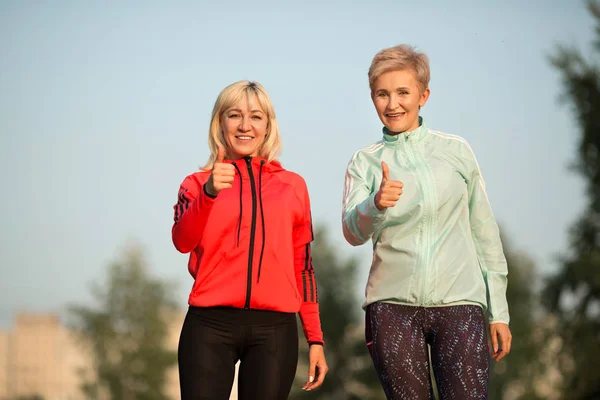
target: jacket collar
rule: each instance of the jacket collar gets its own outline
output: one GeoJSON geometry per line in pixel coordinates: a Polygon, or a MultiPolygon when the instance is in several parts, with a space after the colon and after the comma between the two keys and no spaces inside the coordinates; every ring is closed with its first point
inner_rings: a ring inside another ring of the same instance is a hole
{"type": "Polygon", "coordinates": [[[411,131],[408,131],[397,134],[392,135],[389,130],[384,126],[382,130],[383,134],[383,142],[388,145],[395,146],[405,142],[416,143],[422,140],[426,136],[428,131],[425,122],[421,116],[419,116],[419,127],[411,131]]]}
{"type": "Polygon", "coordinates": [[[227,160],[224,162],[235,164],[243,177],[247,177],[248,173],[247,162],[250,161],[250,164],[254,173],[267,172],[276,172],[284,170],[279,161],[275,160],[269,162],[267,159],[260,157],[252,157],[249,156],[233,160],[227,160]]]}

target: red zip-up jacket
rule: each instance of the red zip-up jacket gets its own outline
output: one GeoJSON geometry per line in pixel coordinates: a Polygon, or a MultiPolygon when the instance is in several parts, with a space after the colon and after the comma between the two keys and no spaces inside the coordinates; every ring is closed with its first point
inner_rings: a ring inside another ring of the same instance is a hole
{"type": "Polygon", "coordinates": [[[306,339],[310,343],[323,343],[318,306],[317,289],[312,261],[310,244],[313,238],[310,202],[305,181],[299,175],[283,169],[277,161],[268,162],[263,158],[248,157],[227,162],[233,164],[236,171],[232,188],[221,190],[214,199],[203,188],[210,175],[210,171],[200,171],[186,177],[180,187],[178,201],[174,207],[175,213],[172,236],[175,247],[182,253],[190,253],[188,268],[195,281],[189,297],[189,304],[200,307],[221,306],[299,313],[306,339]]]}

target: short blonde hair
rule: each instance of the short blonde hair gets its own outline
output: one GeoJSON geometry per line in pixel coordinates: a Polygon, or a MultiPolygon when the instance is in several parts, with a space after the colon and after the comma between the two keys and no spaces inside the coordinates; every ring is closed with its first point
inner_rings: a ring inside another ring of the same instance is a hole
{"type": "Polygon", "coordinates": [[[281,150],[281,143],[280,134],[273,105],[265,89],[260,83],[245,80],[234,83],[224,88],[219,95],[215,103],[213,108],[209,131],[208,142],[211,155],[205,166],[200,169],[211,170],[218,156],[218,148],[223,147],[227,154],[228,148],[222,129],[222,119],[226,110],[240,102],[246,96],[249,101],[256,99],[262,110],[266,114],[268,123],[265,139],[259,150],[259,156],[270,161],[276,160],[281,150]]]}
{"type": "Polygon", "coordinates": [[[430,77],[430,71],[429,60],[426,54],[416,51],[414,47],[406,44],[402,44],[396,46],[384,49],[377,53],[373,59],[370,67],[368,73],[370,89],[373,90],[374,83],[381,75],[387,72],[401,70],[413,70],[420,87],[422,93],[428,88],[430,77]]]}

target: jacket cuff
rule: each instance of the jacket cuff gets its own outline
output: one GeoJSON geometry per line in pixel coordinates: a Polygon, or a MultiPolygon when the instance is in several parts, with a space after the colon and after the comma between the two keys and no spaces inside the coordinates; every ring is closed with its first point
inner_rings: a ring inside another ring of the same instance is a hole
{"type": "Polygon", "coordinates": [[[369,215],[371,215],[374,219],[375,220],[379,221],[385,219],[388,209],[389,208],[384,208],[383,210],[379,210],[375,204],[375,198],[377,194],[377,192],[373,192],[369,197],[368,202],[368,207],[369,215]]]}
{"type": "Polygon", "coordinates": [[[212,199],[216,199],[217,196],[216,195],[214,196],[209,193],[206,188],[206,184],[202,185],[203,187],[203,193],[208,197],[212,199]]]}
{"type": "Polygon", "coordinates": [[[314,343],[324,344],[323,333],[322,334],[320,319],[318,307],[318,303],[303,303],[300,309],[299,313],[302,324],[303,331],[306,339],[309,344],[314,343]]]}

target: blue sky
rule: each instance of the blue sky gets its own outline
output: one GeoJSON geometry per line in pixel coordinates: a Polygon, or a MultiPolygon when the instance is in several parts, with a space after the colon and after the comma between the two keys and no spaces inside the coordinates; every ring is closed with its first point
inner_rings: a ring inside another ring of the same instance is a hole
{"type": "Polygon", "coordinates": [[[354,249],[343,241],[340,218],[345,167],[355,151],[380,139],[382,129],[369,97],[367,72],[371,59],[378,50],[403,42],[415,45],[431,57],[431,98],[421,113],[430,128],[465,137],[477,155],[497,218],[514,246],[531,254],[543,274],[556,269],[555,255],[567,248],[567,228],[583,209],[583,184],[566,168],[574,156],[579,134],[569,107],[562,103],[560,75],[548,64],[547,57],[557,43],[575,44],[589,53],[594,26],[581,1],[495,2],[493,7],[478,1],[459,0],[451,2],[380,1],[244,2],[153,2],[2,1],[0,7],[0,184],[3,189],[0,199],[0,325],[9,325],[16,310],[59,311],[69,302],[88,301],[88,283],[104,277],[105,268],[131,240],[143,244],[153,273],[180,283],[178,297],[183,307],[192,283],[187,271],[186,256],[176,252],[169,236],[179,182],[206,161],[208,124],[213,103],[222,87],[241,79],[257,80],[266,87],[275,105],[284,145],[281,161],[285,167],[301,174],[308,182],[315,222],[326,224],[342,256],[355,255],[361,259],[361,281],[356,293],[361,297],[370,257],[369,244],[354,249]]]}

